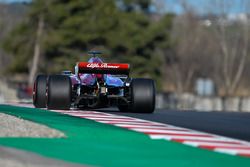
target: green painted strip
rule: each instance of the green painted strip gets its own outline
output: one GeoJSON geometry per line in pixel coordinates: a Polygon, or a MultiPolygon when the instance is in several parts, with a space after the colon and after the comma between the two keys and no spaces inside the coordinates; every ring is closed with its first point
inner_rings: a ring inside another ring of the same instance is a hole
{"type": "Polygon", "coordinates": [[[4,105],[0,105],[0,112],[9,114],[46,125],[53,128],[60,130],[66,134],[67,138],[58,139],[36,138],[0,138],[0,145],[8,146],[35,152],[42,155],[77,163],[98,166],[116,167],[139,166],[147,167],[158,166],[171,166],[180,167],[184,166],[203,167],[239,166],[250,166],[250,159],[242,157],[228,155],[191,147],[179,143],[164,141],[166,140],[152,140],[146,135],[109,125],[99,123],[89,120],[70,116],[48,111],[30,108],[18,107],[4,105]]]}

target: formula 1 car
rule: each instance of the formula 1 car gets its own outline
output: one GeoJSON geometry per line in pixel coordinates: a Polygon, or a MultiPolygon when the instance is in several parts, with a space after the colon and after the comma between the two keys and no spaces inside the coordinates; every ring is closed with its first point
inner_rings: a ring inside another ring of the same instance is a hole
{"type": "Polygon", "coordinates": [[[33,94],[33,103],[36,108],[45,108],[57,110],[61,109],[66,111],[72,107],[81,109],[88,108],[101,108],[113,106],[117,106],[121,112],[127,112],[150,113],[154,112],[155,106],[155,85],[153,79],[133,78],[129,78],[130,64],[105,63],[97,56],[102,53],[96,51],[92,51],[88,53],[92,56],[88,62],[78,62],[75,67],[75,71],[74,75],[71,71],[64,71],[58,75],[38,75],[34,83],[33,94]]]}

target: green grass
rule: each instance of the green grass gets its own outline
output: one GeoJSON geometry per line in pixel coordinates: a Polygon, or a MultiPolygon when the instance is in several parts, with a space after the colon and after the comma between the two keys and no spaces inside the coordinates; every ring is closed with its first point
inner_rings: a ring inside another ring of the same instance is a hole
{"type": "Polygon", "coordinates": [[[178,143],[161,140],[152,140],[146,135],[110,125],[103,124],[90,120],[70,116],[48,111],[38,109],[0,105],[0,112],[16,116],[28,120],[46,125],[52,128],[57,129],[65,133],[66,138],[57,138],[53,139],[45,138],[0,138],[0,145],[7,146],[34,152],[51,158],[54,158],[76,163],[98,166],[117,167],[140,166],[144,167],[161,166],[171,166],[180,167],[184,166],[201,167],[241,166],[250,166],[250,159],[248,158],[217,153],[207,150],[195,148],[178,143]]]}

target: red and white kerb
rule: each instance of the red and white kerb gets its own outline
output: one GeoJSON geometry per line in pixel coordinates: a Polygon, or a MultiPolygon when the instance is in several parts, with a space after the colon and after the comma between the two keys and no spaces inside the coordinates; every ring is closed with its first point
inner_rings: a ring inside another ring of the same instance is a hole
{"type": "MultiPolygon", "coordinates": [[[[68,110],[70,111],[62,110],[52,110],[52,111],[83,118],[93,120],[97,122],[108,124],[146,134],[152,139],[161,139],[180,143],[191,146],[210,150],[222,153],[241,156],[250,157],[250,142],[240,140],[207,133],[184,128],[161,123],[144,120],[125,116],[121,116],[113,114],[104,113],[102,112],[90,111],[68,110]]],[[[15,104],[18,106],[29,107],[33,107],[32,105],[22,104],[15,104]]]]}
{"type": "Polygon", "coordinates": [[[149,121],[130,117],[111,114],[101,112],[91,111],[79,111],[75,110],[65,111],[61,110],[56,112],[60,112],[69,115],[88,119],[93,120],[97,122],[114,125],[119,127],[124,128],[149,135],[150,139],[160,139],[172,141],[195,147],[206,149],[222,153],[250,157],[250,143],[245,141],[230,138],[212,134],[197,131],[180,127],[178,127],[166,124],[149,121]]]}

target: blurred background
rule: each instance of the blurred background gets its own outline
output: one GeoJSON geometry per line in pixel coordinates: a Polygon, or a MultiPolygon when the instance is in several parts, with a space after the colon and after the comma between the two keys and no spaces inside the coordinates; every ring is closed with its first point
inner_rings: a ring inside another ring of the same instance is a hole
{"type": "Polygon", "coordinates": [[[32,97],[32,85],[37,73],[59,73],[63,70],[72,70],[77,61],[86,61],[89,57],[86,53],[90,50],[99,50],[103,52],[102,58],[108,62],[117,62],[130,63],[132,67],[131,76],[152,78],[156,81],[157,89],[157,108],[208,111],[250,111],[250,26],[249,22],[250,10],[250,0],[73,0],[0,0],[0,103],[19,101],[30,101],[32,97]]]}

